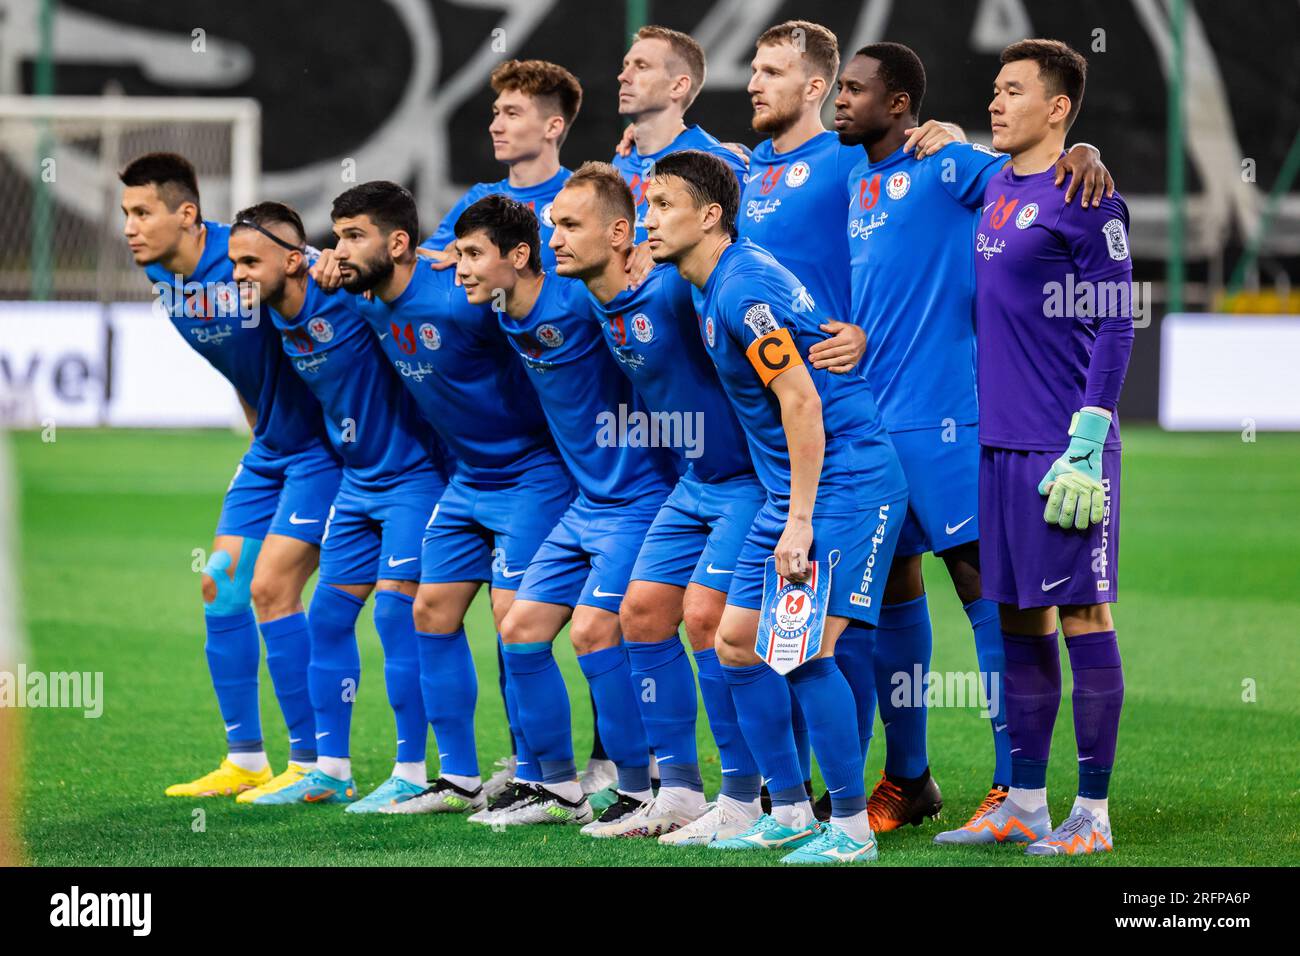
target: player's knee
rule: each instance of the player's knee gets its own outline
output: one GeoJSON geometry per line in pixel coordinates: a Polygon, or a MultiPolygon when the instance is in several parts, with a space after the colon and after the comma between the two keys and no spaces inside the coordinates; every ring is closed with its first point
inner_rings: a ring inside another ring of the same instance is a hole
{"type": "Polygon", "coordinates": [[[634,592],[625,597],[621,604],[619,613],[620,627],[624,636],[628,641],[640,643],[660,641],[666,636],[659,624],[659,616],[651,602],[639,596],[634,592]]]}
{"type": "Polygon", "coordinates": [[[754,635],[720,627],[716,631],[714,645],[719,662],[724,666],[737,667],[750,666],[759,660],[754,651],[754,635]]]}
{"type": "Polygon", "coordinates": [[[693,601],[688,598],[684,606],[683,617],[686,632],[693,651],[703,650],[713,646],[719,622],[720,615],[716,609],[703,602],[693,601]]]}
{"type": "Polygon", "coordinates": [[[285,616],[297,610],[300,603],[300,594],[293,593],[291,585],[281,576],[255,570],[250,586],[250,593],[255,612],[260,620],[271,620],[285,616]]]}
{"type": "Polygon", "coordinates": [[[454,610],[447,607],[445,601],[441,601],[422,590],[414,598],[413,613],[414,623],[417,631],[432,634],[448,634],[456,631],[462,625],[454,610]]]}
{"type": "Polygon", "coordinates": [[[570,637],[576,654],[579,656],[619,645],[621,637],[619,630],[584,622],[574,622],[570,628],[570,637]]]}
{"type": "Polygon", "coordinates": [[[500,632],[503,643],[510,644],[533,643],[551,639],[552,635],[544,633],[545,630],[538,621],[531,620],[527,614],[519,613],[517,608],[512,608],[501,622],[500,632]]]}
{"type": "Polygon", "coordinates": [[[230,569],[234,561],[233,556],[225,549],[217,549],[210,556],[204,571],[203,593],[207,613],[216,616],[226,616],[239,613],[248,609],[251,599],[251,583],[262,542],[258,539],[245,538],[241,547],[240,558],[232,576],[230,569]]]}
{"type": "Polygon", "coordinates": [[[978,554],[978,546],[976,542],[970,542],[945,552],[941,556],[945,562],[956,592],[963,604],[968,604],[982,598],[978,554]]]}
{"type": "Polygon", "coordinates": [[[1084,605],[1064,606],[1060,607],[1061,628],[1066,637],[1115,630],[1109,604],[1098,604],[1096,605],[1084,605]]]}
{"type": "Polygon", "coordinates": [[[918,598],[925,592],[921,569],[921,555],[897,556],[892,564],[886,584],[884,595],[884,604],[901,604],[918,598]]]}

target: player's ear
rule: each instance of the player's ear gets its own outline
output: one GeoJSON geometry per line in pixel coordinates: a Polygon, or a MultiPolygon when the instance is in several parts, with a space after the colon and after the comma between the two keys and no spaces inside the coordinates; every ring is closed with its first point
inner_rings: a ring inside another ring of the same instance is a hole
{"type": "Polygon", "coordinates": [[[824,100],[828,92],[828,84],[824,77],[816,76],[812,76],[808,82],[806,92],[813,100],[820,103],[824,100]]]}
{"type": "Polygon", "coordinates": [[[401,260],[411,251],[411,237],[404,229],[394,229],[389,235],[388,243],[391,257],[395,260],[401,260]]]}
{"type": "Polygon", "coordinates": [[[701,223],[704,230],[708,230],[712,228],[720,222],[722,215],[722,211],[721,206],[717,203],[710,203],[705,206],[701,223]]]}
{"type": "Polygon", "coordinates": [[[197,225],[199,220],[199,210],[195,203],[187,201],[183,201],[178,207],[176,211],[180,217],[182,226],[188,228],[197,225]]]}
{"type": "Polygon", "coordinates": [[[510,258],[511,265],[516,271],[520,271],[527,267],[531,257],[531,248],[527,242],[521,242],[514,247],[511,251],[510,258]]]}
{"type": "Polygon", "coordinates": [[[609,226],[609,235],[611,247],[621,247],[631,236],[631,232],[630,225],[627,219],[623,217],[616,217],[609,226]]]}
{"type": "Polygon", "coordinates": [[[1052,98],[1049,115],[1049,122],[1055,124],[1064,124],[1068,119],[1072,104],[1068,96],[1064,94],[1059,94],[1052,98]]]}
{"type": "Polygon", "coordinates": [[[544,136],[548,139],[558,142],[562,137],[564,133],[566,125],[564,118],[557,114],[549,117],[546,121],[544,132],[544,136]]]}

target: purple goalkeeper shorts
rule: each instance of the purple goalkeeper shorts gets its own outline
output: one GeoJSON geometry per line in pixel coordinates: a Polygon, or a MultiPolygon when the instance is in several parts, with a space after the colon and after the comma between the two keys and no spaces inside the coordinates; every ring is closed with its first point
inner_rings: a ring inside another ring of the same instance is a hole
{"type": "Polygon", "coordinates": [[[1043,514],[1047,498],[1037,492],[1038,483],[1061,453],[981,447],[979,471],[979,549],[983,597],[1000,603],[1024,608],[1111,603],[1117,600],[1117,565],[1119,542],[1120,450],[1105,450],[1102,460],[1106,506],[1102,522],[1082,531],[1046,524],[1043,514]]]}

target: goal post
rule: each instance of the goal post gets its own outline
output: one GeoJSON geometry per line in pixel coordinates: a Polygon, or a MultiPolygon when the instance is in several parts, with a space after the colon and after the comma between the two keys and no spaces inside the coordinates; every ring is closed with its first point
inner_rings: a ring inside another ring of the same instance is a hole
{"type": "Polygon", "coordinates": [[[0,299],[100,301],[104,303],[148,298],[148,287],[133,264],[121,235],[118,171],[134,156],[151,151],[173,151],[186,156],[197,167],[204,218],[228,221],[238,209],[256,202],[261,162],[261,111],[256,99],[241,98],[104,96],[0,96],[0,207],[7,212],[0,219],[0,299]]]}

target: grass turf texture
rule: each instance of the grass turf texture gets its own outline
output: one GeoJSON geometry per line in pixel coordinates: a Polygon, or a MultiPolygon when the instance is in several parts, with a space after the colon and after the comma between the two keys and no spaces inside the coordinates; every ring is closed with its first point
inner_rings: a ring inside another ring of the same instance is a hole
{"type": "MultiPolygon", "coordinates": [[[[87,720],[76,710],[30,709],[22,713],[26,752],[20,823],[29,862],[46,865],[666,865],[771,864],[780,855],[666,848],[647,841],[594,841],[567,827],[533,827],[494,832],[454,816],[356,816],[338,806],[248,807],[223,799],[166,799],[163,787],[213,769],[224,753],[222,730],[204,659],[198,568],[192,549],[208,549],[222,493],[243,447],[239,437],[221,432],[60,431],[54,444],[31,432],[13,436],[21,497],[21,570],[31,670],[104,672],[103,717],[87,720]]],[[[1078,860],[1029,860],[1015,847],[941,848],[931,845],[936,823],[882,835],[880,865],[1153,865],[1294,864],[1300,861],[1300,827],[1296,817],[1300,667],[1295,644],[1300,628],[1300,514],[1295,509],[1300,436],[1172,435],[1126,427],[1121,603],[1116,611],[1127,686],[1111,810],[1119,851],[1078,860]],[[1243,701],[1247,680],[1256,682],[1256,701],[1243,701]]],[[[945,796],[944,825],[959,826],[987,790],[991,769],[990,733],[974,707],[931,709],[929,729],[931,764],[945,796]]],[[[380,646],[367,611],[359,625],[363,677],[353,727],[353,772],[364,794],[390,771],[394,728],[383,688],[380,646]]],[[[477,729],[483,770],[508,751],[490,615],[482,594],[467,622],[480,675],[477,729]]],[[[936,671],[973,671],[976,666],[970,629],[941,565],[927,557],[936,671]]],[[[1076,784],[1068,666],[1066,694],[1056,728],[1048,788],[1055,821],[1067,814],[1076,784]]],[[[576,752],[581,760],[590,750],[590,713],[586,685],[563,635],[556,651],[573,699],[576,752]]],[[[274,771],[284,769],[287,748],[282,719],[263,665],[261,716],[274,771]]],[[[698,725],[703,776],[710,795],[719,788],[719,762],[702,713],[698,725]]],[[[883,764],[883,736],[878,720],[867,772],[870,787],[883,764]]]]}

